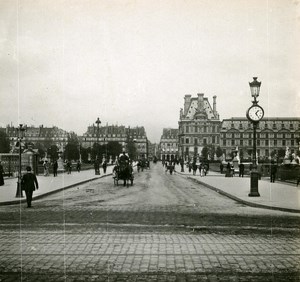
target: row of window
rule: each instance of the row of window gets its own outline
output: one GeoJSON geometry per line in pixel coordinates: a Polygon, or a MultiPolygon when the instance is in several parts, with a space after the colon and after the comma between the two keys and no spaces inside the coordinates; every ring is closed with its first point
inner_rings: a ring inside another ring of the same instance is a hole
{"type": "Polygon", "coordinates": [[[189,125],[187,125],[183,127],[184,132],[182,133],[217,133],[219,129],[219,127],[214,125],[213,126],[209,126],[205,125],[203,126],[193,125],[195,126],[189,125]]]}
{"type": "MultiPolygon", "coordinates": [[[[296,128],[300,129],[300,123],[298,122],[297,121],[298,127],[295,123],[295,126],[294,123],[289,123],[289,125],[286,123],[277,124],[279,123],[273,123],[271,126],[270,122],[260,122],[259,124],[259,128],[264,128],[266,129],[271,128],[275,130],[280,129],[288,129],[293,130],[296,128]]],[[[241,123],[240,122],[238,128],[241,129],[243,129],[245,124],[241,123]]],[[[231,123],[231,128],[237,128],[237,124],[233,123],[231,123]]],[[[252,128],[252,124],[249,122],[247,123],[248,127],[248,128],[252,128]]],[[[226,129],[226,125],[225,127],[221,127],[224,129],[226,129]]]]}
{"type": "MultiPolygon", "coordinates": [[[[295,134],[293,133],[258,133],[256,134],[257,138],[263,138],[270,139],[268,138],[274,139],[278,138],[289,139],[293,139],[295,138],[295,134]]],[[[223,133],[222,136],[223,139],[234,138],[238,138],[243,139],[252,138],[252,133],[223,133]]]]}
{"type": "MultiPolygon", "coordinates": [[[[257,146],[293,146],[297,145],[295,141],[296,140],[278,140],[274,139],[276,140],[256,140],[257,142],[257,146]]],[[[223,140],[222,145],[225,146],[252,146],[252,139],[246,140],[240,140],[233,139],[229,140],[223,140]]]]}

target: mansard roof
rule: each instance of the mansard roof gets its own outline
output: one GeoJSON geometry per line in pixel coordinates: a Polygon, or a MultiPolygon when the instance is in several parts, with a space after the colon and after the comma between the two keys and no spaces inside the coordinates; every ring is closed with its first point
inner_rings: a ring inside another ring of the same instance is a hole
{"type": "Polygon", "coordinates": [[[191,98],[190,102],[188,106],[186,114],[184,117],[186,119],[191,119],[189,120],[196,119],[216,119],[219,117],[215,116],[215,115],[207,97],[203,97],[203,104],[204,108],[202,109],[200,109],[198,103],[199,101],[197,97],[193,97],[195,98],[191,98]]]}

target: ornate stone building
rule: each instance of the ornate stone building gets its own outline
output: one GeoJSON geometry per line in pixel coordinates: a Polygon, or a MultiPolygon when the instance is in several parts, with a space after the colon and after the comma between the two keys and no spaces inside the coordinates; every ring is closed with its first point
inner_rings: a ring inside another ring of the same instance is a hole
{"type": "Polygon", "coordinates": [[[179,144],[179,156],[184,158],[186,160],[200,154],[204,146],[210,145],[215,146],[219,146],[219,141],[220,124],[219,115],[216,109],[216,96],[213,96],[213,108],[210,104],[208,98],[204,97],[204,93],[198,93],[196,98],[189,95],[185,95],[184,100],[184,108],[180,109],[179,130],[179,134],[178,138],[179,144]]]}
{"type": "Polygon", "coordinates": [[[99,128],[94,124],[88,127],[87,132],[82,135],[84,136],[79,137],[82,147],[87,148],[92,148],[94,143],[99,143],[100,145],[104,145],[111,141],[119,142],[125,149],[130,140],[134,142],[136,146],[138,155],[140,157],[146,156],[148,152],[147,151],[147,143],[148,141],[144,127],[136,127],[132,128],[123,126],[113,125],[99,126],[99,128]]]}
{"type": "Polygon", "coordinates": [[[166,128],[164,128],[163,131],[162,135],[160,139],[159,148],[160,154],[160,158],[162,161],[167,160],[174,160],[179,158],[178,145],[178,129],[166,128]]]}
{"type": "MultiPolygon", "coordinates": [[[[45,149],[52,145],[56,145],[60,148],[66,145],[68,140],[68,132],[55,126],[51,127],[45,127],[42,125],[38,127],[31,126],[27,126],[24,135],[23,141],[26,143],[32,143],[35,148],[38,143],[46,148],[45,149]]],[[[9,138],[12,150],[17,140],[18,134],[18,127],[8,125],[5,130],[6,133],[9,138]]]]}
{"type": "MultiPolygon", "coordinates": [[[[292,153],[300,149],[297,141],[300,137],[300,118],[287,118],[263,118],[259,123],[257,130],[257,154],[258,158],[269,157],[277,152],[288,147],[292,153]]],[[[229,158],[232,151],[238,147],[239,153],[245,158],[249,158],[253,147],[253,130],[252,125],[246,118],[238,118],[224,119],[222,122],[220,132],[220,146],[223,150],[226,157],[229,158]]]]}

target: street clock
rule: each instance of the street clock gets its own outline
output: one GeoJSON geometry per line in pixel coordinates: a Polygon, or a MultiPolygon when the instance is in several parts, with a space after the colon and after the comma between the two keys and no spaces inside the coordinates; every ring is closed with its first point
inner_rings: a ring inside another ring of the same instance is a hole
{"type": "Polygon", "coordinates": [[[260,121],[264,116],[264,111],[262,107],[256,104],[257,105],[252,105],[247,111],[246,115],[249,121],[253,122],[255,123],[260,121]]]}

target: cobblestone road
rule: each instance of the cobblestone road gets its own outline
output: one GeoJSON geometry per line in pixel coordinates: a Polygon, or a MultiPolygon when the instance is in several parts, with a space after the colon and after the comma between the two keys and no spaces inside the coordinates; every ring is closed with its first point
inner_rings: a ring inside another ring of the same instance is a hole
{"type": "Polygon", "coordinates": [[[136,176],[134,186],[128,188],[122,187],[113,187],[111,177],[68,190],[34,202],[32,210],[18,205],[0,207],[0,281],[300,281],[300,256],[299,215],[247,207],[239,204],[193,182],[188,182],[179,175],[166,175],[159,165],[136,176]]]}

